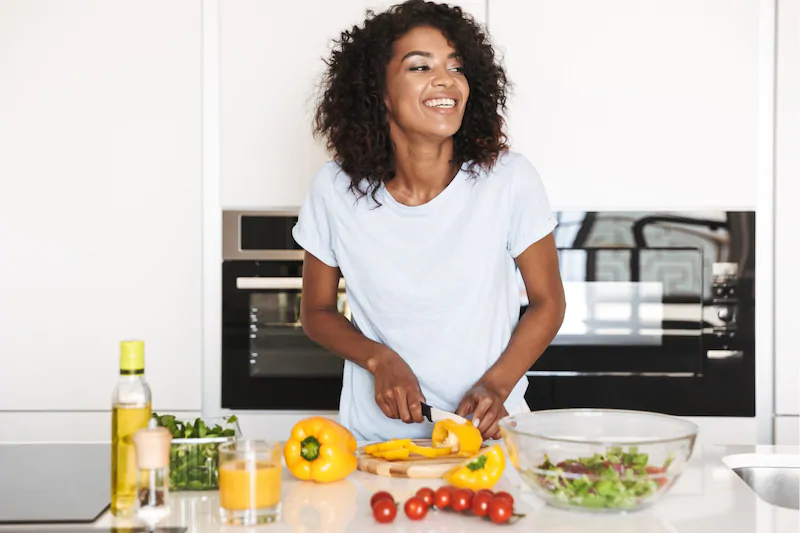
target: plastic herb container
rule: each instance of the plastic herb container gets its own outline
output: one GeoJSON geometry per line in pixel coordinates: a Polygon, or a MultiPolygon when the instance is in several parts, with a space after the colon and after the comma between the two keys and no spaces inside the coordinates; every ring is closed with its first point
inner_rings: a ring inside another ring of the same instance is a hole
{"type": "Polygon", "coordinates": [[[170,452],[170,491],[201,491],[218,489],[219,465],[218,446],[222,443],[238,439],[242,436],[236,416],[225,417],[199,418],[192,421],[180,421],[175,419],[174,415],[159,415],[153,412],[153,416],[158,422],[159,426],[167,428],[173,435],[170,452]]]}

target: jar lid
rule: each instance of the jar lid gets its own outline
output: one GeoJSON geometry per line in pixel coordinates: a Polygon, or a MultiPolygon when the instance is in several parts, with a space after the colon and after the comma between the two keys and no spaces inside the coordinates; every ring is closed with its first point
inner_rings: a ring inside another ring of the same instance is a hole
{"type": "Polygon", "coordinates": [[[136,432],[133,437],[133,441],[135,448],[137,465],[139,469],[157,469],[169,467],[170,454],[169,456],[172,437],[171,433],[166,428],[160,427],[141,429],[136,432]]]}

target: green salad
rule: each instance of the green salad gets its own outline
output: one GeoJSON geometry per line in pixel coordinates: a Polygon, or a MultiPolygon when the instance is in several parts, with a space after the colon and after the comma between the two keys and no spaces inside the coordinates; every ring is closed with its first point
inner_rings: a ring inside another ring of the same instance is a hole
{"type": "Polygon", "coordinates": [[[553,496],[557,502],[568,505],[590,508],[603,508],[626,509],[634,508],[653,495],[668,481],[666,471],[674,458],[668,458],[662,466],[648,465],[648,454],[638,452],[638,448],[632,445],[626,453],[619,447],[611,447],[603,454],[595,454],[589,457],[582,457],[553,464],[546,454],[544,462],[535,468],[522,472],[527,478],[553,496]]]}
{"type": "Polygon", "coordinates": [[[220,443],[236,436],[236,416],[230,416],[223,420],[224,426],[217,424],[210,428],[202,419],[198,418],[193,423],[176,420],[175,415],[160,415],[153,413],[152,417],[156,420],[159,426],[167,428],[172,435],[173,441],[170,451],[170,490],[214,490],[218,488],[218,447],[220,443]],[[191,442],[195,439],[204,439],[197,442],[191,442]],[[181,439],[180,443],[175,441],[181,439]]]}

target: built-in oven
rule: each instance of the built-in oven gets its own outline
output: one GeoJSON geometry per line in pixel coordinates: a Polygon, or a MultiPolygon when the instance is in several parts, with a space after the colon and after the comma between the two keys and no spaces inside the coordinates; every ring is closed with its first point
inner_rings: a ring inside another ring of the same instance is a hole
{"type": "Polygon", "coordinates": [[[571,407],[606,407],[650,410],[685,416],[755,416],[755,213],[738,211],[668,212],[609,212],[559,212],[555,235],[567,303],[565,320],[556,338],[528,373],[530,384],[526,398],[532,409],[571,407]]]}
{"type": "MultiPolygon", "coordinates": [[[[291,236],[291,230],[297,219],[295,212],[223,212],[222,320],[222,407],[236,409],[273,409],[302,410],[337,409],[341,387],[343,360],[311,341],[304,332],[300,320],[303,254],[291,236]]],[[[340,279],[337,307],[344,316],[350,317],[344,282],[340,279]]]]}
{"type": "MultiPolygon", "coordinates": [[[[643,409],[688,416],[755,416],[755,216],[753,212],[733,211],[683,212],[556,212],[559,224],[554,232],[568,305],[564,322],[554,341],[528,372],[530,383],[526,398],[532,409],[567,407],[607,407],[643,409]]],[[[297,212],[249,212],[227,211],[223,213],[223,288],[222,404],[225,409],[338,409],[343,361],[308,339],[299,321],[303,252],[290,236],[297,212]]],[[[338,310],[349,318],[345,281],[341,279],[338,310]]],[[[520,276],[520,313],[526,310],[525,287],[520,276]]]]}

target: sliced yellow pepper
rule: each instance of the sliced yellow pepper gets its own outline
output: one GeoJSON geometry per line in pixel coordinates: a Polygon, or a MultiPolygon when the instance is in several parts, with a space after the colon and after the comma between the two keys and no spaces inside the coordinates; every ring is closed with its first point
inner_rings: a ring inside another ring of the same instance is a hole
{"type": "Polygon", "coordinates": [[[408,448],[399,448],[395,449],[376,452],[372,454],[375,457],[383,458],[389,460],[407,459],[409,457],[410,451],[408,448]]]}
{"type": "Polygon", "coordinates": [[[480,450],[483,440],[482,436],[479,430],[469,421],[463,424],[457,422],[449,419],[445,419],[436,423],[433,430],[432,437],[432,442],[435,447],[447,447],[454,453],[468,457],[480,450]]]}
{"type": "Polygon", "coordinates": [[[376,452],[382,452],[397,449],[409,448],[411,444],[411,438],[407,439],[394,439],[387,441],[370,445],[364,447],[364,452],[373,456],[376,452]]]}
{"type": "Polygon", "coordinates": [[[505,469],[505,457],[502,449],[499,444],[495,444],[485,451],[478,454],[446,473],[444,479],[450,484],[459,488],[468,488],[473,490],[490,489],[497,483],[502,476],[505,469]]]}
{"type": "Polygon", "coordinates": [[[450,455],[452,452],[450,448],[446,447],[430,447],[420,446],[411,442],[410,447],[411,454],[412,453],[426,457],[433,458],[445,456],[450,455]]]}

